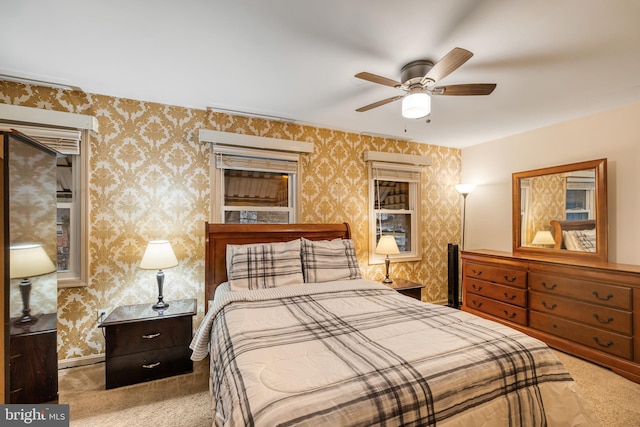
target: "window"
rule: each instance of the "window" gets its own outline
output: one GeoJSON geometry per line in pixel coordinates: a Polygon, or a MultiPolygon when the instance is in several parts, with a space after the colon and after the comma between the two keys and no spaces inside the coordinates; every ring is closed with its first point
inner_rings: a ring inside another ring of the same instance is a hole
{"type": "MultiPolygon", "coordinates": [[[[585,220],[594,218],[595,206],[595,175],[590,176],[568,176],[566,180],[566,205],[565,220],[585,220]]],[[[593,171],[591,170],[581,171],[582,174],[587,174],[593,171]]]]}
{"type": "Polygon", "coordinates": [[[88,267],[87,262],[88,239],[87,226],[88,216],[87,211],[88,189],[87,181],[88,159],[88,131],[8,124],[2,126],[15,129],[48,146],[58,152],[57,157],[57,213],[56,217],[57,229],[57,257],[56,261],[58,276],[58,288],[86,286],[88,282],[88,267]]]}
{"type": "Polygon", "coordinates": [[[374,253],[381,234],[392,234],[396,241],[400,253],[389,257],[403,261],[420,260],[421,248],[419,233],[420,227],[419,202],[421,167],[412,165],[371,161],[369,165],[370,234],[369,251],[369,264],[384,263],[384,256],[374,253]]]}
{"type": "Polygon", "coordinates": [[[297,219],[297,206],[299,182],[299,154],[229,147],[213,146],[213,171],[212,175],[214,194],[212,198],[212,217],[214,222],[251,224],[249,223],[294,223],[297,219]]]}

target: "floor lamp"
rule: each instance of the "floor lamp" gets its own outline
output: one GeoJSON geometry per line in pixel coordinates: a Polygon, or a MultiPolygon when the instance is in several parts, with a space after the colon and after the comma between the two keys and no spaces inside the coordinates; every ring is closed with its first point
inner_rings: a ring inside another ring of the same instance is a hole
{"type": "Polygon", "coordinates": [[[462,230],[461,249],[464,250],[465,246],[464,244],[465,240],[465,236],[466,204],[466,199],[468,195],[477,187],[473,184],[457,184],[455,187],[458,192],[463,196],[463,205],[462,226],[462,230]]]}

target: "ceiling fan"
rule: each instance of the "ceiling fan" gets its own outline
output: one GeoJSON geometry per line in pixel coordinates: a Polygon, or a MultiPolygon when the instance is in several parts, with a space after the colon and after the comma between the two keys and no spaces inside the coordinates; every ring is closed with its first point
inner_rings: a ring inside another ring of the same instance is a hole
{"type": "Polygon", "coordinates": [[[383,105],[402,99],[402,115],[407,118],[421,118],[430,114],[430,95],[456,96],[485,95],[491,94],[496,87],[496,83],[480,83],[462,84],[434,87],[433,85],[447,76],[461,66],[473,56],[473,52],[457,47],[448,52],[437,64],[427,60],[416,60],[405,65],[401,70],[401,82],[367,72],[357,73],[355,77],[375,83],[400,89],[406,93],[378,101],[356,109],[357,112],[364,112],[383,105]]]}

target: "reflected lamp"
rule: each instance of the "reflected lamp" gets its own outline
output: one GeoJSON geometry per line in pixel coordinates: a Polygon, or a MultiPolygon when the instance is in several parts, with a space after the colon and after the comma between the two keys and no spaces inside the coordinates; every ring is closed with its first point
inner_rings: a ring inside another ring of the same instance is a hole
{"type": "Polygon", "coordinates": [[[140,268],[148,270],[158,270],[157,276],[158,294],[158,301],[151,307],[155,310],[163,310],[169,307],[169,304],[163,301],[163,292],[164,274],[163,269],[171,268],[178,265],[178,261],[170,243],[168,240],[152,240],[148,242],[147,247],[140,263],[140,268]]]}
{"type": "Polygon", "coordinates": [[[555,246],[555,241],[550,231],[543,230],[541,231],[537,231],[532,242],[530,242],[534,245],[539,245],[543,247],[546,246],[555,246]]]}
{"type": "Polygon", "coordinates": [[[399,250],[394,235],[382,235],[379,240],[374,253],[386,255],[385,262],[385,267],[386,269],[385,278],[382,283],[389,284],[393,283],[389,276],[390,259],[389,256],[391,254],[398,254],[399,250]]]}
{"type": "Polygon", "coordinates": [[[23,304],[23,315],[14,323],[18,325],[24,325],[32,323],[38,319],[31,316],[29,304],[32,285],[29,278],[44,275],[56,271],[56,267],[40,244],[23,244],[10,247],[10,279],[21,279],[19,287],[23,304]]]}

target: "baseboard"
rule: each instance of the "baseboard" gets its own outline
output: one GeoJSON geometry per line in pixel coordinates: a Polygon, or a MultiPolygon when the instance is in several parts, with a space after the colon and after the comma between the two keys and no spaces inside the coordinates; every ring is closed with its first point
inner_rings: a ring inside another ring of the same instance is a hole
{"type": "Polygon", "coordinates": [[[63,369],[88,365],[104,362],[105,358],[105,354],[100,354],[98,355],[84,356],[82,357],[66,359],[58,361],[58,369],[63,369]]]}
{"type": "Polygon", "coordinates": [[[446,299],[444,300],[429,301],[433,304],[442,305],[446,305],[448,304],[448,300],[446,299]]]}

